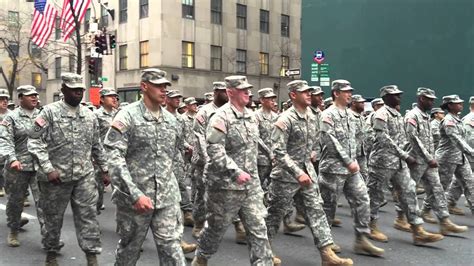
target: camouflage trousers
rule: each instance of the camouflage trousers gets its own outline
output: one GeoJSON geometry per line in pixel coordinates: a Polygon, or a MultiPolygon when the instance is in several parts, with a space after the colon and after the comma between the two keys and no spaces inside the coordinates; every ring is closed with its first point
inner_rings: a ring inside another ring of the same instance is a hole
{"type": "Polygon", "coordinates": [[[5,180],[3,170],[5,165],[4,164],[0,164],[0,189],[4,188],[5,184],[5,180]]]}
{"type": "Polygon", "coordinates": [[[216,252],[225,232],[236,216],[240,216],[247,235],[247,241],[250,254],[250,261],[251,265],[273,265],[272,258],[273,257],[267,234],[267,229],[264,220],[267,214],[263,201],[263,193],[261,189],[241,190],[212,190],[208,191],[208,195],[209,199],[207,208],[209,213],[207,221],[209,227],[205,227],[201,236],[198,241],[198,248],[195,255],[209,259],[216,252]]]}
{"type": "Polygon", "coordinates": [[[417,185],[420,182],[422,182],[426,194],[424,204],[425,208],[429,209],[433,208],[434,212],[439,219],[445,218],[450,216],[447,207],[447,202],[445,193],[440,181],[440,178],[438,172],[438,168],[431,168],[426,164],[417,164],[410,168],[410,175],[417,185]]]}
{"type": "Polygon", "coordinates": [[[144,214],[140,214],[135,211],[130,203],[119,199],[114,202],[117,204],[116,218],[117,226],[117,232],[120,238],[116,251],[116,260],[115,265],[120,266],[127,266],[136,265],[141,253],[140,250],[146,237],[149,227],[151,229],[157,250],[159,259],[159,265],[165,266],[186,265],[185,258],[180,245],[183,232],[183,224],[181,211],[178,203],[161,209],[156,209],[151,212],[144,214]]]}
{"type": "Polygon", "coordinates": [[[371,233],[368,226],[370,219],[370,207],[369,209],[370,202],[366,185],[360,173],[349,175],[342,175],[326,173],[320,173],[320,187],[324,210],[329,224],[333,222],[337,208],[337,204],[340,194],[344,194],[351,208],[352,215],[354,220],[354,228],[357,233],[371,233]]]}
{"type": "Polygon", "coordinates": [[[303,188],[297,183],[282,182],[278,180],[273,179],[269,187],[269,199],[268,216],[266,220],[268,231],[268,236],[271,242],[273,240],[277,233],[283,218],[288,211],[288,206],[291,206],[295,195],[301,198],[304,210],[304,218],[313,235],[315,245],[319,248],[326,246],[333,243],[333,241],[330,230],[322,204],[323,204],[317,183],[313,183],[308,187],[303,188]]]}
{"type": "Polygon", "coordinates": [[[4,171],[5,177],[5,188],[8,192],[8,199],[6,208],[7,222],[7,226],[13,231],[19,231],[21,227],[20,226],[21,215],[23,211],[24,206],[23,204],[29,187],[31,189],[37,212],[37,217],[40,227],[41,234],[44,236],[45,233],[43,211],[38,205],[39,193],[38,184],[36,178],[36,172],[32,171],[22,171],[6,170],[4,171]]]}
{"type": "Polygon", "coordinates": [[[422,224],[423,220],[418,215],[419,211],[416,193],[416,183],[410,176],[409,169],[406,167],[398,169],[389,169],[370,166],[369,169],[369,181],[367,185],[370,199],[371,219],[374,220],[378,220],[378,212],[381,205],[384,201],[384,187],[389,179],[393,185],[393,189],[398,199],[401,210],[405,213],[409,223],[415,225],[422,224]]]}
{"type": "Polygon", "coordinates": [[[359,173],[360,173],[362,178],[366,185],[368,181],[369,172],[367,162],[367,157],[364,155],[360,156],[359,155],[356,159],[359,165],[360,169],[359,173]]]}
{"type": "Polygon", "coordinates": [[[447,194],[447,198],[448,204],[455,204],[459,199],[464,192],[464,194],[472,212],[474,213],[474,178],[471,167],[468,161],[465,158],[461,164],[444,163],[440,162],[439,165],[439,174],[441,182],[447,194]]]}
{"type": "Polygon", "coordinates": [[[188,192],[186,182],[186,178],[184,177],[180,177],[182,178],[178,178],[178,184],[181,197],[180,207],[183,212],[191,212],[193,211],[193,207],[190,196],[188,192]]]}
{"type": "Polygon", "coordinates": [[[196,223],[203,223],[206,219],[206,189],[204,171],[204,165],[193,164],[193,168],[192,189],[192,196],[194,200],[193,209],[193,218],[196,223]]]}
{"type": "Polygon", "coordinates": [[[268,190],[268,186],[271,181],[270,179],[270,175],[272,168],[272,166],[270,165],[258,165],[258,173],[260,180],[260,184],[265,194],[268,190]]]}
{"type": "Polygon", "coordinates": [[[75,227],[79,245],[82,250],[87,253],[94,253],[98,254],[102,251],[100,239],[100,230],[97,218],[96,206],[97,202],[97,186],[95,181],[93,171],[90,174],[76,181],[66,182],[57,185],[47,182],[38,182],[40,193],[39,204],[42,209],[44,214],[45,228],[46,233],[43,239],[43,245],[47,251],[58,252],[62,225],[65,211],[70,201],[74,220],[75,227]]]}
{"type": "Polygon", "coordinates": [[[102,172],[100,170],[98,166],[95,166],[94,169],[95,178],[97,186],[98,194],[98,198],[96,206],[97,213],[100,214],[100,210],[104,203],[104,198],[105,186],[104,184],[102,172]]]}

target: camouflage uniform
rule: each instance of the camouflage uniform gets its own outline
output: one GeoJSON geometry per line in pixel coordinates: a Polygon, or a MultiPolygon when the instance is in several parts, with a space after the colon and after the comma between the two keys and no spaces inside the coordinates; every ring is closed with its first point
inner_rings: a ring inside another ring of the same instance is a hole
{"type": "MultiPolygon", "coordinates": [[[[1,152],[0,154],[0,189],[3,189],[4,187],[5,180],[4,179],[4,175],[2,169],[4,169],[5,163],[5,158],[2,157],[4,156],[1,152]]],[[[2,114],[1,112],[0,115],[0,122],[3,121],[4,118],[8,113],[12,112],[8,109],[6,109],[6,112],[2,114]]],[[[7,95],[9,99],[9,96],[8,91],[4,90],[6,92],[2,92],[1,88],[0,91],[0,92],[2,96],[7,97],[7,95]]]]}
{"type": "Polygon", "coordinates": [[[359,165],[360,169],[360,173],[365,183],[367,183],[368,178],[367,155],[365,150],[365,146],[366,142],[364,141],[366,137],[368,129],[368,126],[365,121],[362,115],[350,109],[347,110],[351,116],[351,120],[353,124],[355,131],[355,140],[357,145],[356,152],[356,159],[359,165]]]}
{"type": "MultiPolygon", "coordinates": [[[[209,122],[207,133],[207,153],[210,160],[206,167],[207,190],[209,199],[207,203],[208,215],[208,227],[205,227],[199,241],[199,246],[196,252],[196,256],[208,259],[216,252],[227,228],[233,221],[238,214],[241,218],[246,231],[250,254],[250,265],[273,265],[271,248],[267,236],[267,230],[264,218],[267,214],[263,201],[263,192],[260,186],[257,167],[258,139],[259,135],[257,121],[246,107],[241,113],[232,104],[228,103],[218,109],[209,122]],[[235,180],[243,171],[247,173],[252,177],[247,183],[240,185],[235,180]]],[[[235,81],[239,83],[245,90],[249,85],[243,76],[226,77],[229,87],[236,88],[235,81]]]]}
{"type": "MultiPolygon", "coordinates": [[[[260,137],[263,141],[263,142],[267,147],[271,147],[271,134],[273,127],[274,123],[279,116],[273,112],[267,113],[262,109],[260,109],[255,112],[255,116],[257,120],[260,137]]],[[[269,178],[272,167],[272,155],[270,154],[259,145],[258,156],[258,172],[262,188],[266,191],[269,182],[270,182],[269,178]]]]}
{"type": "Polygon", "coordinates": [[[160,260],[160,265],[185,265],[185,261],[180,244],[183,230],[182,217],[179,205],[181,198],[179,192],[178,183],[173,172],[176,157],[182,148],[183,136],[180,125],[174,116],[161,107],[160,118],[154,117],[146,107],[142,99],[125,107],[117,113],[105,140],[105,147],[109,153],[109,163],[114,191],[112,195],[113,202],[117,205],[117,232],[120,237],[116,252],[116,265],[135,265],[139,258],[142,245],[149,228],[151,227],[160,260]],[[151,199],[154,210],[140,215],[132,206],[142,195],[151,199]]]}
{"type": "MultiPolygon", "coordinates": [[[[184,121],[185,125],[185,126],[188,130],[187,129],[187,134],[185,137],[185,141],[192,146],[193,146],[193,153],[194,151],[195,136],[193,130],[193,126],[195,114],[191,115],[191,114],[187,112],[182,114],[182,117],[184,121]]],[[[192,153],[185,153],[184,155],[185,167],[185,175],[186,179],[193,180],[193,176],[194,170],[193,164],[191,164],[191,161],[192,153]]],[[[191,196],[191,201],[192,203],[195,199],[191,196]]],[[[188,100],[189,98],[185,99],[188,100]]]]}
{"type": "Polygon", "coordinates": [[[440,131],[439,129],[440,121],[436,119],[432,119],[432,120],[430,123],[430,125],[432,133],[434,149],[436,150],[439,144],[440,138],[440,131]]]}
{"type": "Polygon", "coordinates": [[[97,187],[94,177],[94,171],[92,163],[92,156],[103,172],[107,172],[105,157],[99,135],[99,126],[96,118],[90,110],[80,104],[75,111],[62,100],[45,106],[35,121],[35,126],[28,141],[28,149],[39,163],[38,176],[40,195],[39,204],[44,213],[46,234],[43,240],[46,250],[56,253],[59,249],[60,234],[65,211],[70,201],[73,213],[79,245],[85,253],[101,253],[100,233],[99,226],[96,216],[97,187]],[[55,184],[48,182],[47,174],[55,170],[59,172],[60,184],[55,184]]]}

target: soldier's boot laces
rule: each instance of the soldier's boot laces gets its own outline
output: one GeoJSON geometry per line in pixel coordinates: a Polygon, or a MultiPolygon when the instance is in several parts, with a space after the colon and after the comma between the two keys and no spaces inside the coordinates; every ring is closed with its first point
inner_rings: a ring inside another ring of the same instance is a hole
{"type": "Polygon", "coordinates": [[[421,216],[424,221],[424,222],[432,224],[437,224],[437,220],[431,215],[431,210],[429,209],[423,209],[421,215],[421,216]]]}
{"type": "Polygon", "coordinates": [[[29,223],[29,219],[22,217],[20,221],[20,227],[22,227],[27,224],[29,223]]]}
{"type": "Polygon", "coordinates": [[[302,213],[298,212],[297,213],[295,217],[295,222],[302,224],[305,224],[306,222],[304,217],[302,213]]]}
{"type": "Polygon", "coordinates": [[[333,219],[332,226],[339,227],[342,225],[342,221],[338,218],[336,217],[333,219]]]}
{"type": "Polygon", "coordinates": [[[371,220],[369,224],[370,231],[369,238],[375,241],[384,242],[388,242],[388,237],[383,233],[381,231],[378,227],[377,225],[377,221],[375,220],[371,220]]]}
{"type": "Polygon", "coordinates": [[[185,211],[183,215],[183,225],[186,226],[193,227],[194,225],[194,221],[192,215],[193,214],[189,211],[185,211]]]}
{"type": "Polygon", "coordinates": [[[18,239],[18,232],[16,231],[10,231],[10,232],[7,239],[8,245],[8,246],[13,247],[19,247],[20,245],[20,243],[18,239]]]}
{"type": "Polygon", "coordinates": [[[197,245],[192,243],[187,243],[187,242],[182,240],[181,243],[181,247],[184,254],[187,254],[195,251],[197,247],[197,245]]]}
{"type": "Polygon", "coordinates": [[[441,240],[445,237],[444,236],[440,234],[430,233],[424,230],[424,228],[420,225],[412,225],[413,236],[413,240],[415,245],[422,245],[428,243],[436,242],[441,240]]]}
{"type": "Polygon", "coordinates": [[[394,222],[393,227],[398,230],[406,232],[412,232],[411,226],[410,225],[407,221],[406,217],[405,216],[402,212],[398,212],[397,215],[397,217],[394,222]]]}
{"type": "Polygon", "coordinates": [[[365,254],[378,257],[383,256],[384,252],[384,249],[377,247],[370,242],[365,235],[361,234],[357,234],[354,246],[354,252],[360,254],[365,254]]]}
{"type": "Polygon", "coordinates": [[[320,254],[322,263],[320,263],[324,266],[328,266],[345,265],[343,266],[349,265],[353,265],[353,261],[349,258],[341,258],[335,254],[330,245],[328,245],[320,249],[320,254]]]}
{"type": "Polygon", "coordinates": [[[88,253],[86,254],[87,266],[96,266],[100,265],[98,263],[97,256],[96,254],[88,253]]]}
{"type": "Polygon", "coordinates": [[[195,256],[192,261],[191,264],[191,266],[207,266],[207,259],[204,258],[199,256],[195,256]]]}
{"type": "Polygon", "coordinates": [[[342,252],[342,248],[340,246],[335,243],[331,244],[330,246],[333,251],[333,252],[337,254],[337,253],[341,253],[342,252]]]}
{"type": "Polygon", "coordinates": [[[448,218],[442,218],[440,222],[440,234],[444,235],[448,235],[450,233],[462,233],[468,231],[468,227],[466,226],[460,226],[454,223],[448,218]]]}
{"type": "Polygon", "coordinates": [[[284,221],[284,226],[283,230],[284,234],[292,233],[303,230],[306,226],[304,224],[296,223],[289,221],[284,221]]]}
{"type": "Polygon", "coordinates": [[[236,240],[235,238],[236,243],[241,244],[247,244],[246,233],[246,232],[242,223],[243,222],[238,222],[234,223],[234,224],[236,235],[236,240]]]}
{"type": "Polygon", "coordinates": [[[192,230],[192,236],[196,239],[198,239],[200,237],[202,230],[204,226],[204,222],[196,222],[195,221],[194,226],[192,230]]]}
{"type": "Polygon", "coordinates": [[[455,205],[451,204],[448,205],[448,210],[450,214],[464,216],[465,214],[464,210],[463,210],[455,205]]]}
{"type": "Polygon", "coordinates": [[[58,266],[57,258],[57,254],[54,252],[48,252],[46,257],[45,266],[58,266]]]}
{"type": "Polygon", "coordinates": [[[281,260],[279,257],[275,256],[273,256],[272,261],[273,261],[273,265],[276,266],[281,266],[282,261],[281,260]]]}

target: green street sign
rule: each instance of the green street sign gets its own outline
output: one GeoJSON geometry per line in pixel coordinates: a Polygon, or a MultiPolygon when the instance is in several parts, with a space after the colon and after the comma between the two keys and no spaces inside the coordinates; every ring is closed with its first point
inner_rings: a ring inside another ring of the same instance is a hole
{"type": "Polygon", "coordinates": [[[99,81],[108,81],[108,78],[106,77],[99,77],[99,81]]]}
{"type": "Polygon", "coordinates": [[[329,73],[322,73],[321,72],[320,77],[329,77],[329,73]]]}

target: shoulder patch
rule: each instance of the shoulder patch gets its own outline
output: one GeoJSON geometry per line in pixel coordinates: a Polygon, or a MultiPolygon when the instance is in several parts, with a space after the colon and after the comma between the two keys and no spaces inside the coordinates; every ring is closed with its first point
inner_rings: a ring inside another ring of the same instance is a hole
{"type": "Polygon", "coordinates": [[[286,131],[287,127],[283,121],[279,120],[274,124],[274,125],[284,131],[285,129],[286,131]]]}
{"type": "Polygon", "coordinates": [[[409,123],[413,125],[413,126],[417,126],[417,123],[415,119],[413,118],[408,118],[407,121],[409,123]]]}
{"type": "Polygon", "coordinates": [[[126,127],[125,124],[120,121],[117,120],[113,121],[113,122],[111,126],[112,127],[116,129],[120,132],[123,133],[123,131],[125,128],[126,127]]]}
{"type": "Polygon", "coordinates": [[[451,127],[452,127],[456,126],[455,122],[451,120],[447,120],[449,121],[446,121],[445,125],[451,127]]]}
{"type": "Polygon", "coordinates": [[[37,117],[35,121],[35,122],[39,127],[43,128],[47,123],[42,117],[37,117]]]}
{"type": "Polygon", "coordinates": [[[212,127],[213,127],[218,130],[224,133],[227,133],[227,131],[225,123],[222,119],[218,118],[215,120],[214,121],[212,127]]]}
{"type": "Polygon", "coordinates": [[[0,125],[2,125],[8,127],[10,126],[10,123],[8,121],[4,120],[3,119],[0,123],[0,125]]]}
{"type": "Polygon", "coordinates": [[[195,115],[197,116],[195,117],[198,122],[202,125],[203,125],[205,121],[203,116],[200,114],[199,115],[195,115]]]}
{"type": "Polygon", "coordinates": [[[388,116],[387,113],[383,112],[376,112],[374,116],[376,120],[377,119],[387,122],[386,121],[388,120],[388,116]]]}
{"type": "Polygon", "coordinates": [[[334,125],[334,122],[330,116],[326,115],[322,117],[322,121],[326,123],[332,125],[330,126],[334,125]]]}
{"type": "Polygon", "coordinates": [[[121,134],[118,132],[120,132],[117,128],[113,127],[112,127],[107,134],[107,140],[111,142],[115,142],[120,136],[121,138],[121,134]]]}

